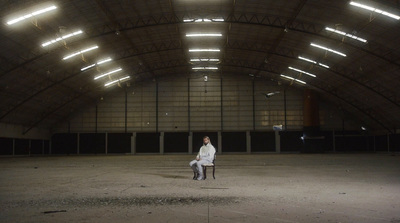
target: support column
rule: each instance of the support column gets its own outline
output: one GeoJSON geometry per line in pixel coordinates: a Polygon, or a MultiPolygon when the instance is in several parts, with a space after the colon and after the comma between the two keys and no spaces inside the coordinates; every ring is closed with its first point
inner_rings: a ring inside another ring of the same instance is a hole
{"type": "Polygon", "coordinates": [[[134,132],[133,134],[132,132],[131,141],[131,154],[136,154],[136,132],[134,132]]]}
{"type": "Polygon", "coordinates": [[[13,138],[13,142],[12,151],[12,155],[15,156],[15,138],[13,138]]]}
{"type": "Polygon", "coordinates": [[[79,156],[80,152],[80,133],[77,133],[77,153],[79,156]]]}
{"type": "Polygon", "coordinates": [[[32,150],[31,145],[31,141],[33,140],[29,139],[28,153],[30,157],[31,155],[31,148],[32,150]]]}
{"type": "Polygon", "coordinates": [[[222,154],[222,133],[220,130],[218,133],[218,154],[222,154]]]}
{"type": "Polygon", "coordinates": [[[275,131],[275,149],[276,153],[280,153],[281,152],[280,137],[279,131],[275,131]]]}
{"type": "Polygon", "coordinates": [[[105,154],[108,154],[108,132],[106,132],[105,135],[105,154]]]}
{"type": "Polygon", "coordinates": [[[301,152],[322,152],[325,150],[324,145],[325,138],[321,135],[320,130],[319,107],[319,95],[314,91],[310,89],[305,89],[304,94],[304,100],[303,123],[303,142],[304,144],[301,152]]]}
{"type": "Polygon", "coordinates": [[[319,114],[319,97],[317,93],[310,89],[306,89],[304,92],[304,104],[303,119],[303,123],[304,137],[308,137],[319,136],[320,125],[319,114]]]}
{"type": "Polygon", "coordinates": [[[332,133],[333,141],[332,139],[333,145],[333,152],[336,152],[336,141],[335,130],[333,130],[332,133]]]}
{"type": "Polygon", "coordinates": [[[160,145],[159,146],[160,150],[160,154],[164,154],[164,132],[160,132],[160,145]]]}
{"type": "Polygon", "coordinates": [[[247,153],[251,153],[251,138],[250,131],[246,131],[246,149],[247,153]]]}
{"type": "Polygon", "coordinates": [[[193,132],[189,132],[188,141],[188,153],[191,154],[193,153],[193,132]]]}

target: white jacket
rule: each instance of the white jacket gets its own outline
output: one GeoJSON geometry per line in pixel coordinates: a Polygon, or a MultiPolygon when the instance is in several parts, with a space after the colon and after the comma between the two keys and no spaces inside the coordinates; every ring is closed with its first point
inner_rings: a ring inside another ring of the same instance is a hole
{"type": "Polygon", "coordinates": [[[213,146],[211,143],[211,142],[206,145],[202,144],[204,145],[201,147],[197,156],[200,160],[206,160],[210,162],[210,163],[214,160],[214,156],[216,152],[215,148],[213,146]]]}

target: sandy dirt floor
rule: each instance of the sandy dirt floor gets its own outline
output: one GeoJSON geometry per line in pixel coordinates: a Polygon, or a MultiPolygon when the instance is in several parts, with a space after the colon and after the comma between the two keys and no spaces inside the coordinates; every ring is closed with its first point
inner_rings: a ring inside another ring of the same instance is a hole
{"type": "Polygon", "coordinates": [[[326,222],[400,222],[400,157],[389,154],[255,154],[227,155],[217,155],[216,180],[212,179],[210,169],[207,180],[201,181],[192,180],[192,172],[188,164],[194,155],[136,155],[114,156],[77,156],[0,158],[0,222],[144,222],[148,223],[163,222],[326,222]]]}

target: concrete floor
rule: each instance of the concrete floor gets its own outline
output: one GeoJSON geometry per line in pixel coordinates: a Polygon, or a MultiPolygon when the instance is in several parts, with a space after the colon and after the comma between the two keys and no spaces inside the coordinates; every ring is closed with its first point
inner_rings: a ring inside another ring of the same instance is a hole
{"type": "Polygon", "coordinates": [[[247,155],[217,155],[216,179],[209,178],[204,181],[192,181],[192,172],[188,165],[194,155],[80,156],[0,158],[0,222],[170,222],[400,222],[400,157],[388,154],[257,154],[247,155]]]}

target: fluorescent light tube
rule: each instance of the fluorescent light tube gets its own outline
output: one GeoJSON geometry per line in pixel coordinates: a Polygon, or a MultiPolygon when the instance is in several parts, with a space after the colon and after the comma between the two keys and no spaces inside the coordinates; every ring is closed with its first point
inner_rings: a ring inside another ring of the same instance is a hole
{"type": "Polygon", "coordinates": [[[97,66],[98,65],[108,62],[112,60],[111,58],[105,58],[107,59],[103,59],[97,62],[97,66]]]}
{"type": "Polygon", "coordinates": [[[340,52],[323,46],[317,44],[311,43],[310,45],[324,50],[337,54],[341,56],[346,57],[346,54],[340,52]]]}
{"type": "Polygon", "coordinates": [[[44,47],[54,43],[58,42],[62,40],[64,40],[70,37],[83,33],[80,29],[79,31],[74,32],[70,34],[57,38],[49,41],[42,44],[42,47],[44,47]]]}
{"type": "Polygon", "coordinates": [[[349,37],[356,40],[366,43],[368,41],[364,39],[351,34],[346,33],[329,27],[324,28],[328,31],[329,31],[339,34],[343,36],[349,37]]]}
{"type": "Polygon", "coordinates": [[[319,63],[315,61],[304,57],[298,56],[299,59],[309,62],[315,64],[319,64],[317,65],[327,68],[331,68],[329,66],[321,63],[319,63]]]}
{"type": "Polygon", "coordinates": [[[298,57],[299,59],[312,63],[317,64],[317,62],[310,59],[299,56],[298,57]]]}
{"type": "Polygon", "coordinates": [[[53,5],[43,9],[41,9],[37,11],[32,12],[17,18],[11,20],[7,22],[8,25],[12,25],[16,23],[24,20],[34,16],[39,15],[52,10],[56,9],[57,7],[53,5]]]}
{"type": "Polygon", "coordinates": [[[96,63],[97,64],[92,64],[88,66],[82,68],[81,71],[83,71],[91,68],[97,65],[98,65],[108,62],[112,60],[111,58],[107,58],[102,60],[101,60],[96,63]]]}
{"type": "Polygon", "coordinates": [[[126,80],[130,78],[130,76],[126,76],[117,80],[112,81],[105,84],[104,86],[108,86],[121,81],[126,80]]]}
{"type": "Polygon", "coordinates": [[[193,33],[191,34],[186,34],[186,37],[218,37],[222,36],[222,34],[214,33],[193,33]]]}
{"type": "Polygon", "coordinates": [[[122,70],[122,68],[118,68],[118,69],[113,70],[109,72],[99,75],[94,78],[94,80],[96,80],[105,76],[118,72],[122,70]]]}
{"type": "Polygon", "coordinates": [[[182,21],[186,23],[191,22],[224,22],[224,19],[222,18],[209,19],[205,18],[207,19],[185,19],[182,21]]]}
{"type": "Polygon", "coordinates": [[[293,80],[300,83],[305,84],[307,83],[301,80],[297,79],[296,79],[286,75],[281,74],[280,76],[288,79],[293,80]]]}
{"type": "Polygon", "coordinates": [[[351,1],[350,4],[351,5],[358,7],[374,12],[387,16],[393,18],[397,20],[400,20],[400,16],[393,14],[379,9],[373,8],[375,7],[370,6],[355,2],[351,1]]]}
{"type": "Polygon", "coordinates": [[[211,59],[206,58],[203,58],[199,59],[190,59],[191,62],[219,62],[219,59],[209,58],[211,59]]]}
{"type": "Polygon", "coordinates": [[[95,66],[97,64],[91,64],[91,65],[81,68],[81,71],[83,71],[91,68],[95,66]]]}
{"type": "Polygon", "coordinates": [[[78,51],[74,53],[64,57],[63,60],[66,60],[73,57],[83,53],[86,52],[93,50],[98,48],[98,46],[94,46],[80,51],[78,51]]]}
{"type": "Polygon", "coordinates": [[[329,69],[330,67],[327,65],[320,63],[318,63],[318,65],[329,69]]]}
{"type": "Polygon", "coordinates": [[[189,52],[220,52],[220,49],[189,49],[189,52]]]}
{"type": "Polygon", "coordinates": [[[308,75],[312,77],[316,77],[316,75],[312,74],[302,70],[295,68],[289,66],[288,68],[295,71],[308,75]]]}
{"type": "Polygon", "coordinates": [[[196,70],[216,70],[219,68],[217,67],[194,67],[191,69],[196,70]]]}

